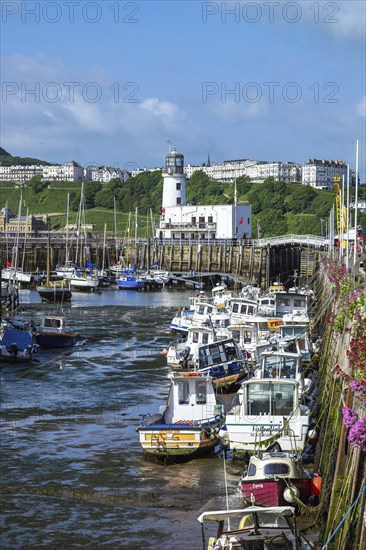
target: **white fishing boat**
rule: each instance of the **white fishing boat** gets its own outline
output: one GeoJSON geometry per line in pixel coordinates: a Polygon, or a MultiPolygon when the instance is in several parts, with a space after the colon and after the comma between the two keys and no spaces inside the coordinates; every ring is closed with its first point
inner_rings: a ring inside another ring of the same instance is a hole
{"type": "Polygon", "coordinates": [[[249,452],[253,453],[260,440],[265,449],[276,440],[284,451],[291,451],[295,441],[295,449],[301,452],[304,448],[310,424],[310,411],[308,407],[302,404],[299,397],[300,387],[300,381],[285,379],[275,379],[271,378],[261,379],[252,378],[243,382],[237,394],[237,402],[226,415],[226,425],[227,433],[222,434],[234,452],[249,452]]]}
{"type": "Polygon", "coordinates": [[[24,283],[29,284],[33,281],[34,277],[33,273],[27,273],[22,270],[23,269],[17,268],[12,267],[2,268],[2,279],[5,281],[11,281],[19,283],[24,283]]]}
{"type": "Polygon", "coordinates": [[[196,364],[199,356],[198,351],[200,346],[215,342],[230,336],[227,328],[230,322],[230,316],[221,314],[200,325],[188,327],[187,339],[172,342],[167,350],[163,350],[162,354],[166,355],[168,365],[183,368],[189,367],[193,368],[196,364]]]}
{"type": "Polygon", "coordinates": [[[143,416],[137,429],[144,452],[149,456],[166,461],[185,460],[213,452],[215,447],[219,441],[219,431],[225,420],[221,405],[217,404],[211,377],[194,372],[185,372],[170,375],[171,385],[166,406],[162,406],[158,414],[143,416]]]}
{"type": "Polygon", "coordinates": [[[246,324],[234,323],[229,325],[228,330],[232,337],[238,345],[245,353],[249,364],[255,366],[260,361],[261,353],[273,345],[274,342],[273,337],[268,330],[267,322],[260,321],[246,324]]]}
{"type": "Polygon", "coordinates": [[[220,323],[220,315],[226,314],[223,310],[219,308],[213,303],[208,302],[203,298],[199,297],[191,303],[189,309],[182,309],[181,312],[174,317],[170,325],[170,330],[180,334],[187,335],[190,327],[199,326],[206,322],[210,322],[214,327],[216,323],[220,323]]]}
{"type": "Polygon", "coordinates": [[[233,550],[237,549],[250,550],[311,550],[316,547],[304,538],[297,528],[295,513],[295,508],[288,506],[274,506],[267,508],[256,506],[252,506],[242,509],[219,511],[208,511],[201,514],[197,520],[201,523],[202,535],[202,546],[204,550],[233,550]],[[210,536],[207,543],[206,529],[214,522],[218,525],[216,536],[210,536]]]}
{"type": "MultiPolygon", "coordinates": [[[[289,352],[282,348],[279,349],[275,348],[274,349],[263,351],[261,357],[259,368],[255,371],[255,377],[261,379],[287,379],[299,381],[299,399],[303,400],[304,396],[310,394],[314,388],[314,380],[312,376],[305,377],[302,367],[302,354],[299,352],[289,352]]],[[[296,340],[293,341],[296,350],[296,340]]],[[[287,346],[290,342],[286,342],[287,346]]]]}
{"type": "Polygon", "coordinates": [[[88,275],[85,271],[84,273],[80,272],[76,272],[76,274],[72,276],[68,279],[73,290],[87,291],[94,292],[100,286],[100,282],[97,276],[93,275],[88,275]]]}

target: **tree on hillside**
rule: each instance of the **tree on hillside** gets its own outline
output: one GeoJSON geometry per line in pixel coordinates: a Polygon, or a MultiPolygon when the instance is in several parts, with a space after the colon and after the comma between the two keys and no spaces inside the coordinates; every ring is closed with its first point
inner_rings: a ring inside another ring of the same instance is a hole
{"type": "Polygon", "coordinates": [[[200,170],[195,172],[187,183],[186,188],[186,195],[187,203],[200,204],[219,204],[227,201],[227,197],[224,197],[224,188],[223,183],[211,178],[205,173],[200,170]]]}
{"type": "Polygon", "coordinates": [[[27,183],[27,187],[33,191],[36,194],[42,191],[47,187],[48,183],[42,180],[42,175],[34,175],[27,183]]]}

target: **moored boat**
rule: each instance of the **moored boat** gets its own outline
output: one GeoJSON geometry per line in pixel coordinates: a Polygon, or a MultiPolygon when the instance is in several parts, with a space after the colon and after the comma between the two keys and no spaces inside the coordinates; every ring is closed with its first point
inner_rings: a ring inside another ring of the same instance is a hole
{"type": "Polygon", "coordinates": [[[62,316],[45,316],[42,320],[41,326],[35,335],[37,344],[42,348],[68,348],[74,346],[78,338],[78,333],[67,330],[66,319],[62,316]]]}
{"type": "Polygon", "coordinates": [[[0,361],[15,362],[28,362],[32,360],[34,354],[37,350],[37,346],[34,341],[33,334],[27,322],[19,318],[3,320],[0,326],[0,361]]]}
{"type": "Polygon", "coordinates": [[[146,276],[141,274],[141,275],[136,273],[132,270],[128,270],[121,274],[116,278],[115,283],[119,289],[126,290],[142,290],[146,288],[147,283],[146,276]]]}
{"type": "Polygon", "coordinates": [[[219,511],[208,511],[201,514],[198,519],[201,524],[203,550],[228,550],[241,549],[254,550],[310,550],[316,548],[312,543],[308,542],[298,530],[295,518],[295,508],[290,506],[275,506],[267,508],[256,506],[252,506],[242,509],[219,511]],[[205,528],[211,522],[218,523],[217,535],[209,537],[208,544],[206,542],[206,533],[205,528]]]}
{"type": "Polygon", "coordinates": [[[264,452],[261,456],[257,455],[251,456],[247,470],[244,472],[240,482],[240,487],[244,499],[249,503],[264,506],[270,506],[295,505],[298,498],[303,503],[307,504],[311,495],[318,496],[319,492],[318,488],[314,484],[314,479],[318,479],[305,469],[302,461],[301,454],[294,452],[286,452],[278,450],[274,451],[264,452]]]}
{"type": "Polygon", "coordinates": [[[262,379],[253,378],[243,382],[237,394],[238,403],[226,414],[226,421],[227,435],[231,449],[235,452],[245,452],[253,453],[259,441],[266,447],[276,440],[283,450],[288,451],[295,449],[301,452],[304,448],[310,422],[310,409],[301,403],[299,396],[299,390],[300,382],[288,379],[274,379],[270,378],[262,379]]]}
{"type": "Polygon", "coordinates": [[[42,285],[38,285],[36,288],[38,293],[42,299],[49,302],[68,302],[71,300],[72,294],[69,282],[63,280],[59,281],[49,281],[42,285]]]}
{"type": "Polygon", "coordinates": [[[161,408],[161,413],[152,415],[146,415],[142,417],[138,430],[141,444],[146,454],[159,460],[172,461],[185,460],[212,453],[219,440],[219,431],[224,422],[224,416],[221,405],[217,405],[215,393],[212,383],[212,379],[208,376],[194,372],[171,374],[171,385],[166,406],[161,408]]]}

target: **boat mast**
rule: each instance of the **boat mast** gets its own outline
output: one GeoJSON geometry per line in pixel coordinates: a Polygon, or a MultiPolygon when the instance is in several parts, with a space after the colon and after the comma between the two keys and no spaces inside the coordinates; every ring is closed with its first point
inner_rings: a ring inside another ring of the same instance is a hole
{"type": "Polygon", "coordinates": [[[14,270],[13,278],[14,278],[13,282],[15,285],[16,277],[16,273],[18,262],[19,238],[20,240],[20,219],[21,215],[22,195],[22,190],[21,188],[20,196],[18,212],[17,229],[17,235],[15,253],[15,261],[13,262],[14,270]]]}
{"type": "Polygon", "coordinates": [[[103,246],[102,263],[102,273],[104,273],[105,265],[105,258],[106,240],[106,222],[104,225],[104,229],[103,246]]]}
{"type": "Polygon", "coordinates": [[[23,248],[22,265],[22,271],[24,271],[25,265],[25,259],[26,247],[26,243],[28,231],[28,220],[29,210],[27,207],[26,222],[25,231],[23,248]]]}
{"type": "Polygon", "coordinates": [[[67,266],[69,259],[69,241],[68,243],[69,237],[69,209],[70,193],[68,193],[67,196],[67,201],[66,220],[66,242],[65,261],[65,265],[67,266]]]}
{"type": "Polygon", "coordinates": [[[117,225],[116,206],[116,198],[114,195],[114,227],[115,245],[115,251],[116,261],[120,260],[119,259],[118,247],[117,230],[117,225]]]}
{"type": "Polygon", "coordinates": [[[50,280],[50,220],[48,217],[47,224],[48,229],[47,240],[47,258],[46,285],[49,286],[50,280]]]}

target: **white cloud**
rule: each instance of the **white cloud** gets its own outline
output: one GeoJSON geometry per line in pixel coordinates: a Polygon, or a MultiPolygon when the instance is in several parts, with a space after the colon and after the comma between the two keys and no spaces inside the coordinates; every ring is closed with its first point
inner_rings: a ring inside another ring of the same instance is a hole
{"type": "Polygon", "coordinates": [[[224,102],[215,101],[211,104],[207,103],[208,107],[213,115],[222,123],[229,124],[236,124],[250,120],[261,118],[267,113],[267,107],[262,101],[254,102],[244,102],[246,101],[236,102],[228,100],[224,102]]]}
{"type": "Polygon", "coordinates": [[[183,114],[180,110],[177,105],[166,101],[161,101],[156,97],[154,98],[148,98],[141,102],[141,108],[151,112],[156,116],[165,116],[172,120],[182,119],[183,114]]]}

